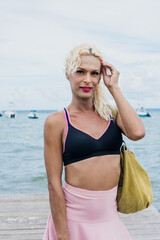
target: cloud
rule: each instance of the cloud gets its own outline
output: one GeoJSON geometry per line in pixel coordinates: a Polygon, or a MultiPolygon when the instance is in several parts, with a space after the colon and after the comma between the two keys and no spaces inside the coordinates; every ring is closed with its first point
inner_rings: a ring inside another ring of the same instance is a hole
{"type": "MultiPolygon", "coordinates": [[[[72,0],[55,2],[50,0],[43,1],[41,0],[29,1],[14,0],[16,1],[8,0],[2,2],[0,10],[2,27],[0,34],[0,84],[2,93],[0,97],[0,108],[6,108],[8,103],[8,99],[14,96],[17,108],[30,108],[33,103],[39,108],[51,108],[58,98],[58,106],[60,107],[66,104],[70,100],[71,92],[65,91],[66,81],[64,74],[64,64],[68,51],[78,44],[85,42],[95,44],[103,53],[105,59],[113,64],[121,72],[119,83],[122,90],[129,101],[140,95],[147,107],[159,107],[160,103],[159,96],[159,79],[160,71],[159,67],[160,59],[160,38],[159,23],[160,19],[159,12],[160,2],[157,0],[144,0],[131,2],[127,0],[117,1],[119,0],[107,1],[103,0],[99,2],[89,0],[77,2],[72,0]],[[154,91],[154,100],[147,100],[154,91]]],[[[66,89],[70,86],[67,85],[66,89]]]]}

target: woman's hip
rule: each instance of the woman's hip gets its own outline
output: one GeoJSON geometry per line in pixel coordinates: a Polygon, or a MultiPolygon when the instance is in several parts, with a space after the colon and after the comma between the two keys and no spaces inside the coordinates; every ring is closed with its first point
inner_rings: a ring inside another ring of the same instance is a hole
{"type": "Polygon", "coordinates": [[[63,187],[64,197],[65,195],[66,207],[67,219],[68,219],[80,222],[102,222],[109,221],[113,219],[118,216],[117,207],[116,197],[117,195],[117,186],[109,190],[97,191],[90,190],[79,188],[72,186],[66,182],[64,182],[63,187]]]}

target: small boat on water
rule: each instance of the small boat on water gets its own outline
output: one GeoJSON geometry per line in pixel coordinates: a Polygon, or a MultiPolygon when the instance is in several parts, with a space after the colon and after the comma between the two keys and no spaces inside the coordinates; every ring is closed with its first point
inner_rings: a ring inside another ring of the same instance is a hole
{"type": "Polygon", "coordinates": [[[2,111],[0,111],[0,117],[4,116],[3,115],[2,111]]]}
{"type": "Polygon", "coordinates": [[[144,107],[142,105],[140,108],[139,106],[136,110],[137,114],[141,117],[151,117],[150,113],[146,111],[144,107]]]}
{"type": "Polygon", "coordinates": [[[4,117],[11,118],[16,118],[17,114],[15,108],[15,103],[13,102],[9,102],[9,109],[4,113],[4,117]]]}
{"type": "Polygon", "coordinates": [[[38,119],[39,117],[36,110],[29,110],[31,111],[27,114],[28,118],[33,119],[38,119]]]}

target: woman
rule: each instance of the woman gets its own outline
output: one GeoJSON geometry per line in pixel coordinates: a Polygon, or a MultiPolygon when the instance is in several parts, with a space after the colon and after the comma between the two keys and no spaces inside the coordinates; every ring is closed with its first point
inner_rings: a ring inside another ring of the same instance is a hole
{"type": "Polygon", "coordinates": [[[51,211],[47,224],[43,240],[121,240],[126,240],[130,239],[128,232],[118,215],[116,199],[117,189],[120,173],[120,149],[122,142],[122,133],[132,140],[137,140],[143,138],[145,134],[145,130],[142,122],[134,110],[124,97],[118,85],[119,73],[114,66],[103,60],[101,53],[93,46],[82,44],[71,51],[66,61],[66,77],[69,81],[72,92],[72,100],[69,106],[62,111],[54,113],[47,117],[44,127],[44,153],[48,182],[49,196],[51,211]],[[105,95],[104,88],[108,88],[115,101],[117,107],[114,109],[108,102],[105,95]],[[65,181],[62,188],[61,180],[63,165],[65,166],[65,181]],[[101,75],[103,75],[103,80],[104,84],[100,83],[101,75]],[[110,75],[107,74],[107,67],[110,71],[110,75]]]}

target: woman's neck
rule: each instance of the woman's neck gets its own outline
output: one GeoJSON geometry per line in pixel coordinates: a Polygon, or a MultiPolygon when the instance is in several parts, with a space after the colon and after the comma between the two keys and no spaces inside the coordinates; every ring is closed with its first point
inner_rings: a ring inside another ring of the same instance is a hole
{"type": "Polygon", "coordinates": [[[70,103],[69,108],[71,108],[73,110],[79,110],[85,112],[83,111],[93,110],[94,108],[92,99],[80,99],[82,100],[77,99],[73,98],[75,99],[72,98],[71,105],[70,103]]]}

